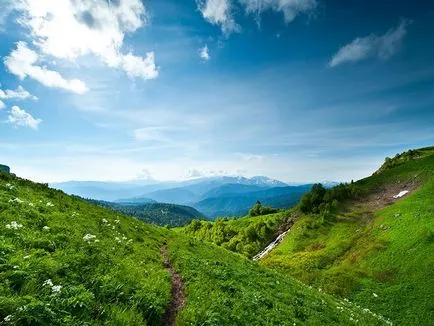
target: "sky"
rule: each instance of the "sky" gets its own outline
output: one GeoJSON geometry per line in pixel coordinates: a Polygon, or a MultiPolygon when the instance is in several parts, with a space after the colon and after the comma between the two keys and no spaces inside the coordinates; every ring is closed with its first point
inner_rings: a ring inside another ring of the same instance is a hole
{"type": "Polygon", "coordinates": [[[289,182],[347,181],[367,176],[376,170],[386,157],[408,149],[434,145],[434,3],[426,0],[386,1],[302,0],[0,0],[0,163],[9,165],[17,175],[40,182],[55,182],[71,180],[134,180],[139,179],[176,180],[219,175],[267,176],[289,182]]]}

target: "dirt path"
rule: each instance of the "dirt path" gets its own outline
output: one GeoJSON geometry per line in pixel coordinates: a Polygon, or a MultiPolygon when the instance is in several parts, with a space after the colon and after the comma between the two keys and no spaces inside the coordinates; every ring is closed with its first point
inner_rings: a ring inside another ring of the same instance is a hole
{"type": "Polygon", "coordinates": [[[161,251],[164,258],[164,264],[170,273],[172,281],[172,294],[171,301],[169,305],[166,310],[163,320],[162,325],[167,326],[175,326],[177,313],[181,310],[185,302],[184,285],[183,281],[181,277],[174,269],[169,259],[166,247],[164,244],[161,248],[161,251]]]}

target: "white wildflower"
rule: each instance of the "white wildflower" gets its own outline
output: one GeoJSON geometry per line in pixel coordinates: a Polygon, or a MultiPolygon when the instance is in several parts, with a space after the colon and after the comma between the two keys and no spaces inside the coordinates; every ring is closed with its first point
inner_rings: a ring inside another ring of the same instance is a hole
{"type": "Polygon", "coordinates": [[[16,187],[12,185],[13,184],[7,183],[5,186],[7,189],[12,190],[16,187]]]}
{"type": "Polygon", "coordinates": [[[116,221],[115,219],[115,223],[119,224],[120,222],[120,220],[118,218],[116,221]]]}
{"type": "Polygon", "coordinates": [[[20,203],[19,204],[24,202],[24,201],[18,198],[13,198],[15,199],[11,199],[7,202],[11,203],[15,203],[14,202],[16,203],[20,203]]]}
{"type": "Polygon", "coordinates": [[[123,236],[122,238],[123,240],[127,240],[127,237],[123,236]]]}
{"type": "Polygon", "coordinates": [[[55,293],[60,293],[60,292],[62,288],[62,286],[60,285],[55,285],[57,286],[52,286],[52,292],[55,293]]]}
{"type": "Polygon", "coordinates": [[[51,202],[47,202],[46,205],[48,207],[54,207],[54,204],[51,202]]]}
{"type": "Polygon", "coordinates": [[[372,293],[375,298],[379,297],[378,296],[376,293],[372,293]]]}
{"type": "Polygon", "coordinates": [[[19,229],[23,227],[23,225],[16,222],[17,221],[12,221],[11,223],[6,225],[6,228],[9,229],[15,229],[15,230],[19,229]]]}
{"type": "Polygon", "coordinates": [[[86,234],[83,238],[84,241],[89,241],[96,238],[96,236],[91,234],[86,234]]]}
{"type": "Polygon", "coordinates": [[[103,223],[108,223],[108,220],[104,218],[102,220],[103,223]]]}
{"type": "Polygon", "coordinates": [[[120,238],[119,237],[115,237],[115,241],[120,242],[118,243],[122,242],[120,238]]]}
{"type": "Polygon", "coordinates": [[[5,317],[4,320],[6,322],[8,322],[12,320],[13,316],[14,315],[9,315],[5,317]]]}
{"type": "Polygon", "coordinates": [[[34,207],[35,205],[33,203],[29,202],[28,204],[30,207],[34,207]]]}
{"type": "Polygon", "coordinates": [[[97,242],[96,243],[101,241],[98,239],[97,239],[93,242],[97,242]]]}
{"type": "Polygon", "coordinates": [[[50,229],[50,227],[46,226],[45,225],[42,229],[45,231],[49,231],[50,229]]]}
{"type": "Polygon", "coordinates": [[[52,280],[50,279],[46,279],[48,280],[44,281],[43,286],[48,286],[52,287],[53,285],[52,280]]]}

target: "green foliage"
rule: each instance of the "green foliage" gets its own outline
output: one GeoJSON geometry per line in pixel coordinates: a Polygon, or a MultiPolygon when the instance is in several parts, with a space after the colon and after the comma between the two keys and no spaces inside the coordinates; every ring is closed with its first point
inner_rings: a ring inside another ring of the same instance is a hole
{"type": "Polygon", "coordinates": [[[279,209],[276,209],[271,207],[263,206],[260,201],[257,201],[254,206],[250,209],[248,215],[252,217],[257,216],[272,214],[279,212],[279,209]]]}
{"type": "Polygon", "coordinates": [[[392,158],[387,157],[386,156],[385,161],[378,171],[374,174],[378,174],[385,171],[397,166],[401,165],[413,160],[418,160],[416,159],[422,158],[433,151],[434,147],[426,147],[428,148],[424,148],[416,150],[409,150],[405,152],[397,154],[392,158]]]}
{"type": "Polygon", "coordinates": [[[195,220],[189,225],[181,230],[188,235],[198,239],[202,239],[216,244],[231,251],[240,253],[248,257],[252,257],[265,247],[277,234],[277,229],[280,225],[281,221],[285,219],[287,213],[283,212],[282,213],[234,219],[222,218],[218,218],[213,222],[195,220]]]}
{"type": "Polygon", "coordinates": [[[194,208],[187,206],[173,204],[159,203],[135,204],[122,204],[110,202],[93,200],[88,200],[88,201],[104,207],[112,209],[123,214],[137,218],[146,222],[160,226],[180,227],[188,224],[195,219],[206,219],[206,217],[194,208]]]}
{"type": "Polygon", "coordinates": [[[338,199],[338,205],[330,214],[334,218],[322,220],[313,214],[303,216],[296,222],[281,244],[265,257],[262,264],[285,272],[308,284],[320,287],[329,293],[346,298],[385,316],[398,325],[431,325],[434,297],[434,286],[432,282],[434,266],[434,246],[433,242],[434,222],[433,216],[434,210],[432,195],[434,191],[434,157],[432,149],[417,150],[419,157],[411,154],[400,157],[414,157],[402,163],[395,164],[368,178],[353,183],[347,192],[346,185],[339,189],[330,189],[335,193],[327,199],[329,191],[324,195],[323,202],[330,202],[330,198],[338,199]],[[392,202],[392,196],[405,189],[413,190],[417,185],[421,185],[419,189],[383,209],[378,210],[378,202],[384,200],[385,204],[392,202]]]}
{"type": "Polygon", "coordinates": [[[43,184],[35,184],[4,173],[0,173],[0,323],[9,320],[8,324],[21,325],[88,325],[92,324],[121,325],[158,325],[170,299],[170,277],[162,263],[159,247],[166,235],[165,231],[130,218],[66,195],[43,184]]]}
{"type": "Polygon", "coordinates": [[[332,298],[278,273],[265,268],[236,254],[232,254],[214,245],[207,244],[199,240],[193,240],[180,235],[172,238],[168,243],[169,256],[176,269],[183,277],[188,295],[187,302],[177,319],[177,324],[181,326],[188,325],[235,325],[240,326],[263,325],[384,325],[384,321],[361,309],[345,301],[339,301],[332,298]]]}
{"type": "Polygon", "coordinates": [[[325,189],[321,184],[315,184],[312,188],[310,192],[306,193],[300,201],[299,208],[302,213],[309,214],[319,214],[323,216],[327,216],[337,208],[339,203],[345,201],[349,199],[356,198],[359,194],[356,186],[352,183],[350,184],[341,184],[329,189],[325,189]]]}

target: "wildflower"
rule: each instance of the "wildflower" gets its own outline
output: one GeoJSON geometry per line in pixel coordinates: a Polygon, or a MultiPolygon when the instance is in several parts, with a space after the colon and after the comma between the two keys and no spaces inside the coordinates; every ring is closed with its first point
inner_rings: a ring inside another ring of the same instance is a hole
{"type": "Polygon", "coordinates": [[[375,298],[379,297],[378,296],[376,293],[372,293],[375,298]]]}
{"type": "Polygon", "coordinates": [[[108,220],[104,218],[102,220],[103,223],[108,223],[108,220]]]}
{"type": "Polygon", "coordinates": [[[33,203],[29,202],[28,204],[30,207],[34,207],[35,205],[33,203]]]}
{"type": "Polygon", "coordinates": [[[122,238],[123,240],[127,240],[127,237],[123,236],[122,238]]]}
{"type": "Polygon", "coordinates": [[[119,237],[118,237],[115,237],[115,241],[119,242],[120,244],[121,240],[119,237]]]}
{"type": "Polygon", "coordinates": [[[120,222],[120,220],[118,219],[114,221],[116,222],[114,223],[119,224],[120,222]]]}
{"type": "Polygon", "coordinates": [[[13,316],[14,315],[9,315],[5,317],[4,320],[6,322],[8,322],[12,320],[13,316]]]}
{"type": "Polygon", "coordinates": [[[97,239],[93,242],[101,242],[99,241],[101,240],[97,239]]]}
{"type": "Polygon", "coordinates": [[[43,286],[47,286],[47,285],[51,287],[53,286],[52,280],[50,279],[46,279],[48,280],[44,281],[43,286]]]}
{"type": "Polygon", "coordinates": [[[83,238],[84,241],[89,241],[96,238],[96,236],[91,234],[86,234],[83,238]]]}
{"type": "Polygon", "coordinates": [[[19,229],[23,227],[23,225],[16,222],[17,221],[12,221],[11,223],[6,225],[6,228],[9,229],[15,229],[15,230],[19,229]]]}
{"type": "Polygon", "coordinates": [[[60,293],[60,292],[62,288],[62,286],[60,285],[55,285],[57,286],[52,286],[52,292],[55,293],[60,293]]]}
{"type": "Polygon", "coordinates": [[[45,231],[49,231],[50,229],[50,227],[46,226],[44,226],[43,229],[45,231]]]}
{"type": "Polygon", "coordinates": [[[46,205],[48,207],[54,207],[54,204],[50,203],[52,202],[47,202],[46,205]]]}
{"type": "Polygon", "coordinates": [[[28,259],[32,256],[29,255],[27,255],[22,258],[24,259],[28,259]]]}
{"type": "Polygon", "coordinates": [[[15,203],[13,202],[18,203],[20,203],[18,204],[23,203],[23,200],[22,200],[18,198],[13,198],[15,199],[11,199],[7,202],[11,203],[15,203]]]}
{"type": "Polygon", "coordinates": [[[13,184],[7,183],[5,186],[7,189],[12,190],[16,187],[12,185],[13,184]]]}

